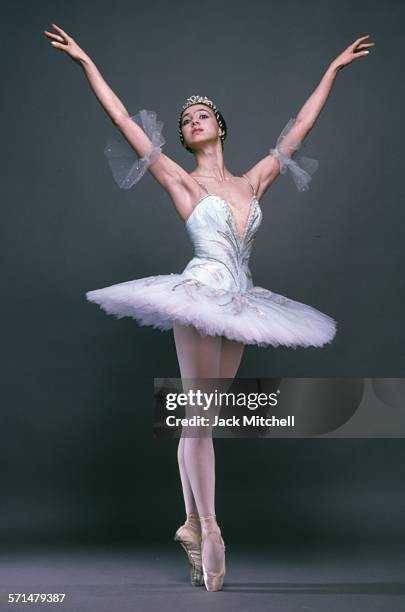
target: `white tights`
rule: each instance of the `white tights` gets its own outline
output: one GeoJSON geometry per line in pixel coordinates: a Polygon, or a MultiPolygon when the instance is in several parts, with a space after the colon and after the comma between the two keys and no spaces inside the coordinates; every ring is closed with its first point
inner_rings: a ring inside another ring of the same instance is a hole
{"type": "MultiPolygon", "coordinates": [[[[173,321],[173,331],[183,387],[187,382],[183,379],[208,378],[220,378],[233,379],[236,375],[243,355],[244,344],[218,336],[201,336],[193,326],[185,326],[173,321]]],[[[212,436],[205,435],[201,437],[181,437],[178,446],[178,461],[186,512],[186,514],[197,513],[201,516],[209,515],[215,515],[215,458],[213,441],[212,436]]]]}

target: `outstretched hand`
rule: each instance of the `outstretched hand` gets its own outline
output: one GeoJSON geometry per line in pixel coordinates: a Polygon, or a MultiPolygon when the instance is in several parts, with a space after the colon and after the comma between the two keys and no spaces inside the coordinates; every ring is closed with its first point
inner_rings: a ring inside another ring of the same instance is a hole
{"type": "Polygon", "coordinates": [[[59,27],[55,24],[51,24],[58,34],[53,33],[45,30],[44,33],[48,38],[52,40],[52,45],[56,48],[66,53],[75,61],[79,63],[85,56],[86,58],[86,54],[81,48],[75,41],[73,37],[69,36],[63,29],[59,27]]]}
{"type": "Polygon", "coordinates": [[[336,68],[340,69],[347,65],[356,59],[360,57],[364,57],[368,55],[369,51],[363,48],[373,46],[376,44],[372,42],[364,43],[363,41],[371,35],[366,35],[357,39],[351,44],[339,55],[334,59],[332,63],[336,68]]]}

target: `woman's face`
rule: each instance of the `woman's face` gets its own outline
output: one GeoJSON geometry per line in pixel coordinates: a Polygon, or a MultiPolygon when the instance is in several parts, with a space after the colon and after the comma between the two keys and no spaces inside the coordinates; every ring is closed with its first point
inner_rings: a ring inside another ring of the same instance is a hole
{"type": "Polygon", "coordinates": [[[183,113],[181,121],[181,127],[184,140],[187,146],[194,150],[202,143],[209,141],[214,141],[219,138],[220,130],[217,121],[213,112],[210,108],[204,105],[198,104],[188,107],[183,113]]]}

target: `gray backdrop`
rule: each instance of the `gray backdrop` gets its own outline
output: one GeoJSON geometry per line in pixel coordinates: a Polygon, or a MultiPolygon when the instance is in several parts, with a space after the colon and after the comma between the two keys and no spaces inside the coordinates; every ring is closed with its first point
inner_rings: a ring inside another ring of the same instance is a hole
{"type": "MultiPolygon", "coordinates": [[[[2,496],[0,536],[13,542],[70,537],[141,537],[147,517],[156,525],[156,514],[163,506],[167,513],[154,535],[165,538],[184,516],[174,443],[151,438],[152,378],[179,375],[172,333],[139,326],[130,318],[116,320],[85,300],[85,291],[144,276],[182,271],[193,253],[185,229],[168,196],[150,174],[128,192],[115,186],[102,150],[114,127],[94,97],[79,66],[53,47],[42,33],[53,21],[68,31],[91,56],[132,115],[142,108],[155,110],[164,124],[165,152],[190,171],[194,160],[178,141],[177,116],[184,99],[195,92],[214,98],[229,125],[225,150],[228,169],[236,175],[246,171],[272,147],[288,119],[296,115],[334,57],[358,37],[369,33],[376,44],[369,57],[359,59],[339,73],[328,101],[301,152],[321,162],[309,192],[298,193],[289,175],[280,176],[262,200],[264,218],[250,263],[255,283],[316,307],[338,320],[338,334],[331,346],[299,349],[246,347],[239,377],[334,376],[402,377],[403,373],[405,330],[403,323],[404,275],[402,160],[404,91],[402,80],[404,11],[402,2],[243,1],[223,2],[118,2],[3,3],[2,110],[5,137],[2,149],[2,235],[4,296],[2,302],[2,496]]],[[[287,536],[294,519],[297,535],[404,535],[401,513],[405,496],[398,469],[405,456],[402,440],[282,440],[272,441],[217,441],[217,513],[225,525],[251,537],[255,529],[287,536]],[[255,526],[239,521],[244,511],[256,514],[255,526]]]]}

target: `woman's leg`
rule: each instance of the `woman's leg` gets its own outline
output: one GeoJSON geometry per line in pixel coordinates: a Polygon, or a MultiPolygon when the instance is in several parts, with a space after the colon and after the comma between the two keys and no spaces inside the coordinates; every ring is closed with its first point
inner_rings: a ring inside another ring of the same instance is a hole
{"type": "Polygon", "coordinates": [[[190,483],[188,478],[184,461],[184,446],[185,438],[182,436],[179,441],[177,455],[182,488],[186,513],[187,515],[187,522],[190,523],[190,515],[192,517],[198,514],[198,513],[190,483]]]}
{"type": "Polygon", "coordinates": [[[224,337],[222,337],[220,368],[219,378],[226,378],[231,379],[235,378],[242,358],[245,344],[230,340],[224,337]]]}
{"type": "MultiPolygon", "coordinates": [[[[182,379],[188,379],[202,377],[223,378],[233,380],[237,373],[244,350],[244,344],[221,337],[202,337],[192,326],[184,326],[174,321],[173,328],[179,365],[182,379]]],[[[189,522],[190,515],[195,516],[198,511],[186,467],[184,454],[186,438],[182,436],[179,441],[178,450],[178,461],[186,512],[189,522]]],[[[214,474],[213,480],[207,485],[208,489],[207,504],[204,504],[204,514],[214,513],[215,462],[213,445],[211,437],[206,437],[205,447],[200,444],[198,449],[203,456],[200,460],[204,459],[204,453],[208,453],[208,466],[214,474]]],[[[188,438],[189,441],[197,438],[188,438]]]]}
{"type": "MultiPolygon", "coordinates": [[[[212,427],[194,429],[191,433],[187,428],[183,444],[183,465],[191,491],[186,486],[185,499],[192,493],[201,523],[201,555],[202,569],[207,572],[207,576],[204,580],[207,590],[218,590],[222,584],[225,568],[224,543],[216,520],[215,509],[215,459],[212,435],[212,427]],[[213,578],[213,573],[218,575],[213,578]]],[[[216,384],[220,371],[222,338],[218,336],[201,336],[195,328],[174,322],[174,334],[184,392],[194,388],[208,393],[214,391],[212,383],[216,384]]],[[[200,413],[191,406],[186,406],[187,416],[200,413]]],[[[211,419],[213,413],[210,409],[211,419]]]]}
{"type": "MultiPolygon", "coordinates": [[[[187,513],[197,511],[199,515],[215,514],[215,461],[212,437],[205,435],[196,437],[180,437],[178,453],[180,472],[186,509],[187,513]]],[[[203,379],[218,378],[221,358],[221,336],[201,336],[194,327],[181,325],[175,321],[173,325],[174,336],[181,375],[184,387],[193,386],[194,379],[203,379]]],[[[201,381],[199,388],[206,385],[201,381]]]]}
{"type": "MultiPolygon", "coordinates": [[[[201,529],[204,549],[202,553],[202,562],[207,571],[206,588],[211,591],[221,589],[225,568],[224,545],[216,519],[215,508],[215,458],[211,427],[207,435],[191,437],[180,437],[178,454],[180,472],[186,508],[186,512],[192,511],[196,508],[201,521],[201,529]]],[[[174,322],[173,329],[183,388],[192,387],[196,379],[198,388],[204,387],[209,392],[209,382],[198,379],[215,379],[224,378],[233,379],[237,372],[245,345],[216,336],[201,336],[195,328],[174,322]]]]}

